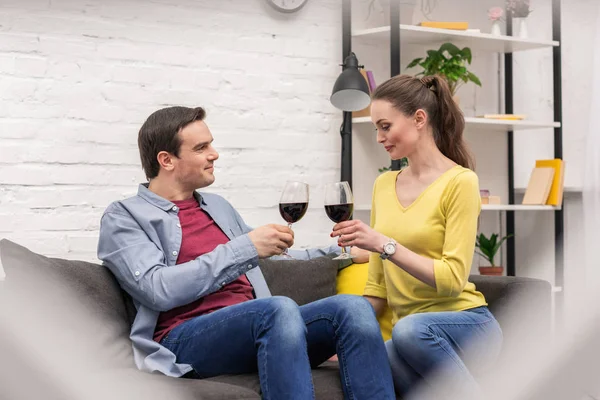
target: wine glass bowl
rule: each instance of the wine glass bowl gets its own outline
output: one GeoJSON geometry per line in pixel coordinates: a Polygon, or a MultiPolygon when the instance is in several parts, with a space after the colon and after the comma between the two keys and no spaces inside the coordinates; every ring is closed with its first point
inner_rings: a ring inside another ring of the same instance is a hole
{"type": "MultiPolygon", "coordinates": [[[[326,185],[325,196],[325,211],[329,218],[336,224],[351,219],[353,212],[354,204],[352,191],[348,182],[335,182],[326,185]]],[[[338,256],[333,259],[335,260],[352,259],[354,257],[345,251],[345,247],[342,247],[342,253],[338,256]]]]}
{"type": "MultiPolygon", "coordinates": [[[[292,224],[297,222],[305,215],[308,208],[309,196],[309,188],[308,184],[301,182],[286,182],[286,183],[279,202],[279,211],[281,216],[287,223],[289,228],[291,228],[292,224]]],[[[291,259],[286,249],[282,255],[291,259]]]]}

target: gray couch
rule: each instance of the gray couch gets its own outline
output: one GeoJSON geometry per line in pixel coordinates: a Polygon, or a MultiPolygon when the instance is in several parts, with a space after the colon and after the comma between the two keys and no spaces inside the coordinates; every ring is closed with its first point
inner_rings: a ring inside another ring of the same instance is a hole
{"type": "MultiPolygon", "coordinates": [[[[134,365],[132,351],[128,335],[131,322],[135,312],[130,299],[121,289],[108,270],[98,264],[43,257],[7,240],[1,240],[0,245],[0,258],[6,274],[6,280],[0,284],[0,318],[0,353],[4,359],[0,363],[0,385],[9,398],[65,398],[65,388],[57,385],[57,380],[46,379],[48,364],[41,361],[49,358],[53,373],[60,375],[62,365],[69,365],[63,371],[65,381],[88,386],[97,393],[108,391],[105,397],[129,391],[135,395],[122,398],[221,399],[260,399],[260,389],[257,374],[216,377],[202,380],[169,378],[161,375],[139,372],[134,365]],[[54,344],[47,354],[38,353],[39,364],[22,355],[27,349],[3,338],[10,337],[12,331],[5,326],[7,321],[27,332],[42,326],[41,339],[54,344]],[[27,376],[28,384],[22,385],[18,383],[19,376],[27,376]],[[67,340],[63,337],[67,329],[71,338],[67,340]],[[68,362],[82,364],[74,369],[68,362]],[[92,358],[94,363],[84,362],[92,358]]],[[[472,276],[472,280],[485,295],[493,312],[502,324],[508,311],[519,310],[522,323],[504,330],[506,347],[517,341],[523,330],[544,330],[549,328],[551,288],[547,282],[528,278],[472,276]]],[[[337,263],[326,256],[312,261],[284,261],[262,260],[261,267],[273,294],[286,295],[301,304],[334,294],[337,263]]],[[[313,371],[313,377],[317,399],[343,399],[337,363],[328,362],[313,371]]]]}

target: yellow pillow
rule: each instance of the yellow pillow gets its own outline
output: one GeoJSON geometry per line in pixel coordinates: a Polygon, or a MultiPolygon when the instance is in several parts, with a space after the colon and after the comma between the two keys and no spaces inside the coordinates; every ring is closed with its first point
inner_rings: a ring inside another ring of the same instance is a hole
{"type": "MultiPolygon", "coordinates": [[[[337,294],[344,294],[363,295],[368,275],[368,263],[364,263],[362,264],[353,264],[339,271],[337,278],[337,294]]],[[[390,308],[386,305],[384,313],[378,318],[378,320],[384,341],[391,339],[392,325],[392,313],[390,308]]]]}

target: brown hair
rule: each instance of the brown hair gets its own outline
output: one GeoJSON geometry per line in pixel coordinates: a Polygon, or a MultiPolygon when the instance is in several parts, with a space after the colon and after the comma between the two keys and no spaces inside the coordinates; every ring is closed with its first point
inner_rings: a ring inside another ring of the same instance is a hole
{"type": "Polygon", "coordinates": [[[436,145],[445,156],[463,167],[473,169],[474,165],[473,160],[463,139],[463,132],[465,123],[463,115],[453,98],[447,82],[438,75],[424,77],[420,79],[409,75],[397,75],[378,86],[373,95],[373,100],[387,100],[397,109],[407,116],[412,116],[419,109],[424,109],[429,118],[429,122],[433,129],[433,134],[436,145]]]}
{"type": "Polygon", "coordinates": [[[204,119],[206,114],[204,109],[200,107],[192,108],[176,106],[161,109],[151,114],[144,123],[141,128],[138,135],[138,145],[142,166],[148,180],[155,178],[158,175],[160,168],[157,157],[158,153],[162,151],[169,152],[178,158],[181,145],[181,140],[178,134],[180,130],[184,128],[192,122],[204,119]]]}

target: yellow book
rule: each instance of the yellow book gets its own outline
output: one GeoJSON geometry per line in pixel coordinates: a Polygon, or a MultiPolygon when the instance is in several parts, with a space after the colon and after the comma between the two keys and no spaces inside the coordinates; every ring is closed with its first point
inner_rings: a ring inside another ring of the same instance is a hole
{"type": "Polygon", "coordinates": [[[553,168],[555,171],[551,189],[546,203],[547,205],[560,206],[562,205],[563,198],[564,180],[564,161],[561,159],[550,159],[548,160],[536,160],[536,167],[547,168],[553,168]]]}
{"type": "Polygon", "coordinates": [[[484,114],[476,117],[481,118],[490,119],[511,120],[521,120],[526,118],[526,115],[518,114],[484,114]]]}
{"type": "Polygon", "coordinates": [[[435,21],[425,21],[420,23],[420,26],[432,28],[444,29],[459,30],[467,30],[469,25],[468,22],[455,22],[435,21]]]}
{"type": "Polygon", "coordinates": [[[522,204],[527,205],[542,205],[546,204],[552,186],[553,178],[555,174],[555,170],[550,167],[535,167],[532,171],[526,191],[523,199],[522,204]]]}

